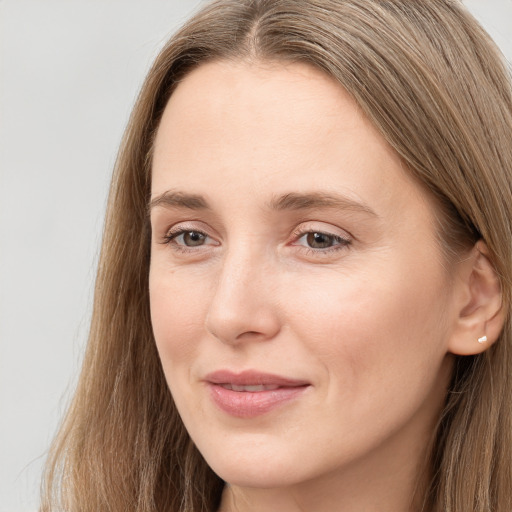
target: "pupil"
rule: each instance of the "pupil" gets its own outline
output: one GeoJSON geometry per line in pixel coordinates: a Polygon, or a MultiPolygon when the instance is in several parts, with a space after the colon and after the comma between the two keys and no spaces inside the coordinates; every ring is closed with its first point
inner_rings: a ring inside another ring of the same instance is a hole
{"type": "Polygon", "coordinates": [[[192,232],[194,231],[190,232],[184,233],[183,238],[185,245],[190,246],[198,246],[203,244],[204,242],[205,236],[202,234],[198,232],[192,232]]]}
{"type": "Polygon", "coordinates": [[[321,233],[309,233],[307,237],[307,242],[310,247],[315,248],[327,248],[332,246],[332,237],[328,235],[321,233]]]}

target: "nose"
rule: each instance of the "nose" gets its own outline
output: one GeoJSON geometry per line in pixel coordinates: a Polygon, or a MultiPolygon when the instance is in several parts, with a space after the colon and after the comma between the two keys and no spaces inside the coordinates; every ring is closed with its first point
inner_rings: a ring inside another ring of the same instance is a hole
{"type": "Polygon", "coordinates": [[[273,339],[280,330],[281,326],[277,305],[275,301],[275,291],[276,285],[275,276],[269,265],[255,255],[234,254],[224,259],[206,318],[206,330],[221,342],[234,345],[249,341],[263,341],[273,339]]]}

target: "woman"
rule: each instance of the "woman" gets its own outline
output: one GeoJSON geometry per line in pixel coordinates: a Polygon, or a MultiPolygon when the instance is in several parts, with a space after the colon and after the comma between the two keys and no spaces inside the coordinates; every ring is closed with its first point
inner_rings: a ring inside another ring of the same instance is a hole
{"type": "Polygon", "coordinates": [[[457,1],[407,2],[403,0],[219,0],[204,8],[163,48],[145,82],[128,127],[113,180],[97,283],[91,335],[78,390],[48,463],[47,489],[41,510],[74,510],[214,511],[377,510],[410,511],[508,511],[512,502],[510,305],[511,273],[512,93],[509,74],[493,42],[457,1]]]}

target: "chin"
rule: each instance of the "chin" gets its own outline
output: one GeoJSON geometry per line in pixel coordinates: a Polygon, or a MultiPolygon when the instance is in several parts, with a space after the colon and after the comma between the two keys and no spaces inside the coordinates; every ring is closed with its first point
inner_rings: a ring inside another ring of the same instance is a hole
{"type": "Polygon", "coordinates": [[[258,463],[252,462],[250,467],[235,463],[220,464],[211,466],[215,473],[224,481],[233,486],[249,488],[258,488],[265,489],[289,487],[299,483],[304,479],[299,475],[295,474],[284,468],[277,468],[266,466],[262,466],[258,463]]]}
{"type": "Polygon", "coordinates": [[[264,440],[257,440],[253,439],[249,449],[238,446],[234,443],[228,448],[221,447],[216,450],[207,449],[203,454],[206,461],[215,473],[223,480],[233,486],[256,488],[275,488],[292,486],[315,477],[316,473],[320,472],[320,468],[306,466],[297,453],[291,453],[283,447],[282,441],[280,447],[272,446],[271,440],[267,440],[266,446],[262,447],[260,443],[264,440]]]}

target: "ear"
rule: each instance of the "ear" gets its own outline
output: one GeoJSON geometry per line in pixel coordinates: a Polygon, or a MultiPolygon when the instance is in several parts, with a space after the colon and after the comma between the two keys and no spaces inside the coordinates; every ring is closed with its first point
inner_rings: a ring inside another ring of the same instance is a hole
{"type": "Polygon", "coordinates": [[[469,257],[459,263],[457,269],[458,273],[455,294],[456,306],[458,314],[448,345],[449,352],[458,355],[472,355],[480,353],[488,349],[497,339],[504,325],[505,316],[502,305],[502,295],[500,282],[496,272],[489,258],[489,251],[484,241],[478,241],[469,253],[469,257]]]}

